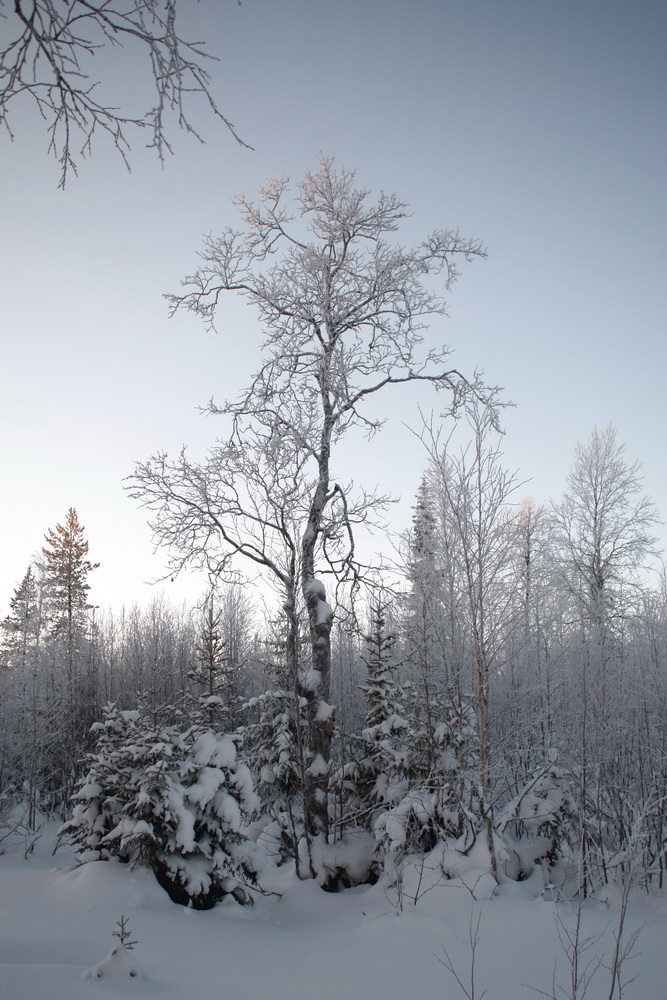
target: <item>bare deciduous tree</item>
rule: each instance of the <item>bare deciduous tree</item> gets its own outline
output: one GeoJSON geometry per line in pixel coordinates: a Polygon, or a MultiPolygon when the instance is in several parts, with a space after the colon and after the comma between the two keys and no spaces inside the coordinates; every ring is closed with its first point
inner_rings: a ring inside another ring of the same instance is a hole
{"type": "Polygon", "coordinates": [[[210,565],[213,551],[218,573],[239,555],[266,569],[283,588],[285,613],[296,615],[295,573],[310,632],[310,661],[301,687],[308,702],[310,750],[308,804],[313,836],[327,831],[327,776],[333,717],[329,708],[332,608],[325,598],[324,574],[341,585],[359,576],[354,543],[355,525],[369,520],[385,501],[374,493],[357,492],[336,477],[333,462],[337,443],[355,427],[372,437],[385,423],[364,408],[371,399],[389,387],[418,382],[448,393],[447,411],[470,394],[484,394],[480,381],[469,382],[449,366],[449,350],[423,347],[425,319],[444,312],[444,301],[424,283],[431,276],[443,273],[448,288],[458,275],[457,260],[485,256],[480,242],[451,231],[436,231],[415,248],[404,248],[390,238],[407,212],[396,196],[383,194],[372,204],[367,190],[356,187],[353,173],[335,169],[332,159],[322,158],[318,172],[307,173],[298,186],[294,207],[287,206],[287,180],[269,181],[255,202],[243,196],[237,200],[245,228],[206,238],[199,270],[185,281],[187,293],[169,297],[173,309],[191,309],[212,325],[223,294],[236,291],[257,311],[265,333],[262,364],[239,400],[208,408],[228,421],[228,439],[216,446],[205,466],[162,458],[140,465],[131,481],[134,495],[153,511],[154,537],[174,550],[174,569],[191,562],[210,565]]]}
{"type": "Polygon", "coordinates": [[[126,163],[130,147],[127,133],[134,128],[147,131],[149,143],[162,161],[171,148],[167,133],[167,118],[174,117],[179,127],[200,139],[186,106],[192,94],[201,95],[211,111],[241,144],[245,145],[217,106],[210,88],[210,78],[204,63],[213,57],[204,51],[203,43],[184,40],[175,21],[183,0],[83,0],[0,0],[0,16],[9,30],[9,40],[0,52],[0,122],[13,139],[9,118],[10,104],[20,108],[20,97],[32,98],[47,126],[50,151],[60,164],[60,187],[64,187],[70,171],[76,172],[78,159],[89,154],[96,134],[107,134],[126,163]],[[94,69],[93,57],[101,50],[114,48],[134,51],[145,58],[154,90],[147,110],[137,115],[115,106],[99,92],[100,83],[89,76],[94,69]],[[1,14],[4,6],[12,8],[8,14],[1,14]]]}
{"type": "Polygon", "coordinates": [[[633,580],[653,550],[654,542],[652,531],[658,520],[655,505],[642,489],[641,467],[639,461],[629,464],[624,457],[625,446],[618,442],[616,430],[611,424],[602,430],[594,428],[587,443],[577,445],[574,463],[567,477],[567,489],[555,512],[565,556],[566,569],[571,588],[581,605],[583,616],[593,624],[601,626],[609,622],[614,600],[621,586],[633,580]]]}
{"type": "Polygon", "coordinates": [[[577,691],[579,760],[578,765],[582,839],[584,882],[582,887],[586,892],[596,856],[600,859],[601,877],[607,879],[603,846],[612,823],[607,812],[619,813],[622,796],[618,794],[628,780],[628,790],[634,778],[621,773],[626,736],[617,720],[628,705],[622,637],[623,628],[637,602],[641,572],[654,548],[652,531],[657,522],[657,509],[643,490],[639,462],[628,463],[614,427],[610,425],[600,431],[596,426],[585,444],[577,446],[564,497],[555,508],[555,519],[562,550],[563,576],[579,638],[579,649],[570,689],[577,691]],[[589,808],[585,805],[587,798],[594,806],[589,808]]]}
{"type": "Polygon", "coordinates": [[[518,484],[516,476],[507,472],[501,464],[501,453],[498,444],[489,444],[489,434],[495,430],[493,409],[481,407],[474,401],[466,410],[474,441],[457,454],[447,445],[440,451],[434,439],[429,481],[438,504],[444,532],[448,535],[459,559],[460,582],[467,606],[467,625],[472,656],[473,676],[478,727],[479,755],[479,808],[488,846],[493,874],[497,876],[497,862],[495,856],[490,734],[490,686],[492,670],[497,669],[504,639],[513,617],[513,590],[511,576],[513,548],[516,531],[516,515],[509,510],[510,499],[518,484]]]}

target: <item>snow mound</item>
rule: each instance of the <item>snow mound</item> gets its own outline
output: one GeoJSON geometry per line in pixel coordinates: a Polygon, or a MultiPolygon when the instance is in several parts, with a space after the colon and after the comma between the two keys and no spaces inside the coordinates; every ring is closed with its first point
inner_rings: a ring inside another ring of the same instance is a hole
{"type": "Polygon", "coordinates": [[[144,977],[141,968],[129,950],[121,944],[112,949],[108,956],[101,962],[86,971],[82,978],[89,981],[105,980],[110,983],[115,984],[141,981],[144,977]]]}

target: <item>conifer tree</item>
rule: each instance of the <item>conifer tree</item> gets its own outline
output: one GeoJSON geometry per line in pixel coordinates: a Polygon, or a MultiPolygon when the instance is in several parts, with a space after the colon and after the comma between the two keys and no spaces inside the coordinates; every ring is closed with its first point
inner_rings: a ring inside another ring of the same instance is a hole
{"type": "Polygon", "coordinates": [[[369,678],[362,687],[367,699],[366,727],[378,726],[392,715],[400,713],[399,696],[394,676],[396,668],[393,652],[397,639],[396,634],[388,629],[388,603],[379,601],[371,607],[370,631],[366,638],[366,650],[363,656],[369,678]]]}
{"type": "Polygon", "coordinates": [[[40,603],[38,586],[31,566],[29,566],[21,583],[16,589],[14,595],[10,601],[10,613],[0,625],[0,664],[6,666],[24,665],[29,655],[38,645],[40,625],[40,603]]]}
{"type": "Polygon", "coordinates": [[[246,835],[246,825],[258,806],[249,769],[238,761],[234,741],[197,723],[183,730],[175,726],[155,725],[142,711],[118,711],[113,704],[105,708],[103,721],[93,727],[99,735],[95,752],[86,756],[87,770],[73,798],[73,818],[60,829],[84,849],[82,861],[115,858],[134,866],[147,866],[174,902],[206,910],[228,894],[242,903],[253,902],[246,889],[255,884],[254,850],[246,835]]]}
{"type": "MultiPolygon", "coordinates": [[[[440,840],[460,837],[470,820],[471,745],[475,734],[474,714],[468,699],[442,689],[442,670],[437,678],[420,673],[418,681],[406,690],[399,689],[394,678],[393,648],[395,639],[386,628],[386,606],[373,607],[366,657],[369,680],[363,687],[368,697],[367,727],[362,734],[367,750],[356,770],[358,788],[363,790],[360,815],[369,815],[375,838],[375,857],[391,880],[398,877],[404,856],[429,850],[440,840]]],[[[438,576],[436,561],[438,541],[434,519],[427,503],[421,503],[415,521],[415,557],[413,582],[423,584],[422,592],[414,595],[413,608],[423,611],[428,597],[437,586],[438,576]]],[[[408,652],[420,648],[428,653],[428,646],[419,647],[419,625],[436,614],[436,601],[425,615],[412,617],[408,652]]],[[[428,499],[426,489],[419,492],[422,500],[428,499]]],[[[425,627],[420,638],[428,637],[430,631],[425,627]]],[[[438,660],[430,664],[435,675],[438,660]]]]}
{"type": "Polygon", "coordinates": [[[405,660],[410,669],[404,688],[406,714],[411,726],[411,751],[406,765],[411,784],[427,783],[442,772],[442,759],[445,746],[456,741],[455,733],[448,730],[450,723],[458,731],[467,712],[467,691],[469,685],[463,675],[464,644],[461,640],[461,598],[457,592],[459,581],[459,554],[437,501],[437,494],[429,477],[424,475],[417,494],[409,540],[407,574],[410,585],[405,618],[405,660]]]}
{"type": "Polygon", "coordinates": [[[245,708],[257,713],[257,719],[244,729],[244,749],[252,766],[264,813],[271,818],[263,839],[269,852],[276,854],[281,861],[293,856],[300,877],[312,877],[311,841],[306,827],[304,803],[309,759],[307,746],[308,724],[305,704],[300,692],[298,669],[299,646],[290,651],[291,632],[279,621],[269,623],[279,636],[268,643],[268,655],[265,667],[271,687],[258,697],[249,700],[245,708]],[[305,837],[307,859],[300,858],[299,843],[305,837]]]}
{"type": "Polygon", "coordinates": [[[372,830],[376,819],[383,810],[394,804],[394,794],[403,792],[402,769],[406,754],[406,736],[409,742],[409,724],[403,717],[399,688],[395,680],[396,666],[393,652],[398,637],[386,627],[389,609],[387,601],[379,600],[371,605],[369,626],[363,658],[367,672],[367,681],[360,686],[367,700],[366,725],[360,737],[353,737],[350,742],[353,759],[343,764],[341,779],[344,805],[341,826],[359,826],[372,830]]]}
{"type": "Polygon", "coordinates": [[[214,583],[203,602],[197,625],[195,659],[188,672],[188,678],[197,685],[198,711],[205,713],[209,725],[216,719],[221,721],[223,729],[228,732],[235,730],[241,721],[243,701],[249,697],[246,687],[244,672],[249,651],[252,616],[252,604],[238,583],[232,582],[220,588],[214,583]]]}
{"type": "Polygon", "coordinates": [[[87,575],[98,567],[88,560],[88,545],[76,511],[73,507],[68,510],[64,526],[59,523],[44,536],[47,544],[43,547],[45,586],[45,617],[50,636],[50,653],[56,681],[59,666],[64,675],[59,694],[63,704],[62,738],[57,769],[62,775],[64,794],[68,798],[76,772],[76,766],[83,750],[88,747],[90,727],[98,712],[97,678],[88,643],[91,633],[89,613],[93,610],[87,599],[90,588],[87,575]]]}
{"type": "Polygon", "coordinates": [[[215,720],[224,714],[225,724],[230,722],[231,708],[225,696],[227,685],[226,669],[228,661],[226,639],[222,636],[221,623],[222,610],[215,608],[214,595],[212,592],[207,601],[203,612],[196,650],[196,661],[188,675],[199,687],[198,712],[212,727],[215,720]]]}
{"type": "Polygon", "coordinates": [[[428,483],[425,477],[420,484],[409,541],[409,554],[408,575],[411,587],[407,608],[407,657],[412,669],[408,685],[412,712],[416,721],[424,730],[428,742],[438,716],[438,696],[442,694],[444,675],[441,634],[442,622],[441,575],[439,571],[440,554],[432,498],[428,483]]]}
{"type": "Polygon", "coordinates": [[[67,513],[65,525],[58,524],[45,535],[46,545],[42,550],[46,563],[46,576],[49,593],[49,613],[51,634],[66,641],[70,656],[75,648],[77,639],[84,634],[90,606],[87,599],[90,586],[87,581],[88,574],[97,568],[99,564],[92,564],[87,558],[89,546],[84,537],[84,528],[79,522],[77,511],[72,506],[67,513]]]}

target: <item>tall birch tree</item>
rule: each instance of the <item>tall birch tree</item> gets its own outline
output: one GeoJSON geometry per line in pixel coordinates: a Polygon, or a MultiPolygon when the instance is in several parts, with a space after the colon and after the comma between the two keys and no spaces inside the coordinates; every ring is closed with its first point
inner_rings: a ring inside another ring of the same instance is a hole
{"type": "Polygon", "coordinates": [[[458,262],[485,256],[481,243],[451,230],[437,230],[415,247],[402,247],[392,236],[407,213],[405,204],[392,194],[371,201],[368,190],[356,186],[354,173],[335,168],[333,160],[323,157],[316,172],[304,175],[289,206],[287,179],[268,181],[255,201],[242,195],[237,201],[243,226],[205,239],[199,270],[185,280],[186,292],[169,296],[173,310],[190,309],[213,326],[226,293],[239,294],[257,313],[264,335],[260,366],[238,401],[208,407],[227,421],[227,438],[216,445],[206,466],[160,457],[138,467],[132,480],[132,492],[151,510],[156,541],[172,546],[175,567],[208,561],[211,548],[217,549],[219,572],[240,556],[267,570],[283,589],[285,615],[296,616],[294,585],[298,579],[299,599],[307,617],[310,649],[300,685],[308,705],[309,747],[307,814],[312,836],[328,834],[327,785],[334,712],[329,708],[333,609],[326,596],[325,575],[337,585],[352,582],[359,574],[353,531],[383,505],[383,498],[345,483],[335,465],[337,444],[355,428],[374,436],[385,422],[366,406],[379,394],[401,385],[420,382],[448,394],[447,411],[469,393],[483,394],[481,383],[467,381],[450,363],[449,350],[424,345],[426,319],[445,312],[444,300],[426,282],[441,274],[448,289],[458,276],[458,262]],[[281,564],[270,554],[278,543],[285,558],[281,564]],[[270,492],[260,484],[263,476],[273,479],[270,492]],[[216,492],[215,506],[203,498],[216,492]]]}

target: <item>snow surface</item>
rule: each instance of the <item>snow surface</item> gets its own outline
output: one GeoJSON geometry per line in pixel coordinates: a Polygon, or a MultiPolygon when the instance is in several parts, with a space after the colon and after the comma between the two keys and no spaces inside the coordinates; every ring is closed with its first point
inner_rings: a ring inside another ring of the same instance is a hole
{"type": "MultiPolygon", "coordinates": [[[[518,1000],[539,995],[529,986],[550,991],[555,963],[558,981],[567,986],[568,972],[558,934],[558,919],[571,920],[569,908],[538,895],[540,887],[524,882],[502,886],[490,899],[485,873],[468,870],[460,879],[440,880],[435,866],[415,865],[406,872],[404,910],[397,909],[397,893],[379,884],[330,895],[311,882],[298,882],[291,866],[272,870],[262,879],[266,888],[282,894],[257,898],[251,909],[229,901],[209,911],[196,911],[173,904],[148,871],[131,869],[113,860],[76,865],[70,848],[62,847],[52,856],[56,827],[47,830],[26,860],[22,848],[8,848],[0,858],[0,997],[4,1000],[124,1000],[129,996],[165,1000],[232,998],[236,1000],[402,1000],[410,995],[423,1000],[458,1000],[463,994],[439,960],[445,948],[465,983],[470,969],[469,916],[481,916],[477,957],[476,996],[487,988],[487,1000],[518,1000]],[[142,975],[131,978],[104,959],[118,942],[111,934],[123,914],[137,943],[131,955],[142,975]],[[84,977],[101,964],[111,973],[101,979],[84,977]],[[408,898],[420,890],[416,906],[408,898]]],[[[638,940],[639,955],[626,970],[639,978],[625,989],[624,1000],[667,1000],[667,966],[664,943],[667,935],[667,896],[638,894],[632,899],[627,921],[630,932],[648,920],[638,940]]],[[[585,932],[604,935],[593,949],[602,957],[610,955],[618,900],[612,892],[606,900],[591,901],[585,908],[585,932]]],[[[609,974],[602,968],[589,989],[586,1000],[606,1000],[609,993],[609,974]]]]}

